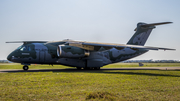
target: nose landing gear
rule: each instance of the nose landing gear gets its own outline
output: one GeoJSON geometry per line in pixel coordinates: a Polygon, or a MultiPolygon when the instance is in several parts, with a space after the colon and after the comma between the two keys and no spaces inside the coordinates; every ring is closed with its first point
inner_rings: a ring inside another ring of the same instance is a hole
{"type": "Polygon", "coordinates": [[[24,65],[23,68],[23,70],[27,71],[29,68],[27,65],[24,65]]]}

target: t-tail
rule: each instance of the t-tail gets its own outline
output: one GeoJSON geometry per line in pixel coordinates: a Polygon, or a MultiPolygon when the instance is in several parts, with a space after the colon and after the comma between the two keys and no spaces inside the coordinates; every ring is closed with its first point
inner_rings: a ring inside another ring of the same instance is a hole
{"type": "Polygon", "coordinates": [[[137,24],[137,28],[133,31],[137,31],[135,33],[128,42],[127,44],[134,45],[140,45],[144,46],[144,45],[146,42],[151,32],[155,27],[157,25],[168,24],[173,22],[162,22],[160,23],[151,23],[153,24],[139,23],[137,24]]]}

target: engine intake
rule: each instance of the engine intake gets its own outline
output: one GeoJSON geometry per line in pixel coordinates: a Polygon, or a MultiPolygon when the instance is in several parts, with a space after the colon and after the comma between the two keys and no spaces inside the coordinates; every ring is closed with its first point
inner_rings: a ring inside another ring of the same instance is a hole
{"type": "Polygon", "coordinates": [[[57,53],[58,57],[65,58],[79,58],[88,57],[90,54],[90,52],[86,50],[82,49],[78,47],[72,46],[62,45],[64,46],[60,45],[57,47],[57,53]]]}

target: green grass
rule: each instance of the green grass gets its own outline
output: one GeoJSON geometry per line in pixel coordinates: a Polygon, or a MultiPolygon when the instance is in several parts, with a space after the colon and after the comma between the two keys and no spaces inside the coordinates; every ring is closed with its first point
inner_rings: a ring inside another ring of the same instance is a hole
{"type": "MultiPolygon", "coordinates": [[[[102,100],[100,101],[108,100],[106,101],[138,100],[168,100],[175,101],[180,100],[180,71],[176,70],[177,71],[167,70],[95,70],[97,71],[89,70],[83,70],[79,71],[79,70],[69,71],[60,71],[38,72],[26,72],[4,73],[0,73],[0,101],[19,100],[31,100],[29,101],[36,100],[40,101],[59,100],[69,101],[73,100],[76,101],[82,100],[97,101],[102,100]]],[[[37,68],[46,68],[47,65],[36,65],[36,69],[37,68]]],[[[13,65],[11,67],[18,67],[21,65],[13,65]]]]}
{"type": "MultiPolygon", "coordinates": [[[[70,67],[61,65],[52,65],[54,66],[50,65],[41,65],[33,64],[29,66],[29,69],[63,69],[68,68],[72,68],[74,67],[70,67]]],[[[0,64],[0,69],[22,69],[23,65],[14,63],[9,63],[11,64],[0,64]]]]}
{"type": "MultiPolygon", "coordinates": [[[[180,63],[142,63],[145,65],[140,67],[180,67],[180,63]]],[[[139,63],[114,63],[116,64],[112,64],[105,66],[103,67],[105,68],[113,68],[126,67],[139,67],[139,63]]]]}
{"type": "MultiPolygon", "coordinates": [[[[68,68],[72,68],[74,67],[70,67],[61,65],[52,65],[54,66],[48,65],[40,65],[32,64],[32,65],[28,67],[31,69],[63,69],[68,68]]],[[[145,65],[141,67],[180,67],[180,63],[142,63],[145,65]]],[[[137,63],[114,63],[116,64],[112,64],[101,67],[104,68],[113,68],[128,67],[133,67],[131,68],[135,67],[139,67],[139,64],[137,63]]],[[[0,63],[0,69],[22,69],[22,65],[17,63],[7,63],[9,64],[5,63],[0,63]]]]}
{"type": "MultiPolygon", "coordinates": [[[[64,71],[34,72],[27,72],[5,73],[0,73],[0,100],[65,100],[63,101],[72,100],[100,100],[104,101],[105,100],[109,101],[118,100],[180,100],[180,71],[172,71],[166,70],[168,71],[158,70],[112,70],[88,71],[86,70],[78,71],[64,71]]],[[[180,66],[180,63],[143,63],[146,65],[142,67],[163,67],[163,66],[167,67],[171,66],[176,67],[180,66]]],[[[69,67],[60,65],[48,66],[50,65],[31,65],[29,69],[49,69],[51,68],[56,69],[63,68],[61,69],[69,68],[73,67],[69,67]]],[[[137,63],[119,63],[115,64],[104,66],[104,68],[134,67],[139,67],[137,63]]],[[[0,64],[0,69],[22,69],[22,65],[18,64],[0,64]]]]}

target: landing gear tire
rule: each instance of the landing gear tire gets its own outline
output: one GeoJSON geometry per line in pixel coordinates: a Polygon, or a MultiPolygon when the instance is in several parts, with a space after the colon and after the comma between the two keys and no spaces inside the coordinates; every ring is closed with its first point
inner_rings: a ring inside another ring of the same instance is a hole
{"type": "Polygon", "coordinates": [[[23,70],[27,71],[29,68],[26,64],[24,67],[23,65],[23,70]]]}
{"type": "Polygon", "coordinates": [[[84,67],[84,68],[82,69],[87,70],[89,69],[84,67]]]}
{"type": "Polygon", "coordinates": [[[97,68],[93,68],[96,70],[100,70],[100,67],[95,67],[97,68]]]}
{"type": "Polygon", "coordinates": [[[82,69],[87,70],[93,70],[95,68],[91,67],[86,67],[85,69],[85,67],[82,69]]]}
{"type": "Polygon", "coordinates": [[[81,70],[81,67],[77,67],[76,66],[77,70],[81,70]]]}
{"type": "Polygon", "coordinates": [[[91,67],[89,67],[89,70],[93,70],[93,68],[91,67]]]}

